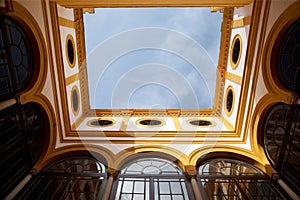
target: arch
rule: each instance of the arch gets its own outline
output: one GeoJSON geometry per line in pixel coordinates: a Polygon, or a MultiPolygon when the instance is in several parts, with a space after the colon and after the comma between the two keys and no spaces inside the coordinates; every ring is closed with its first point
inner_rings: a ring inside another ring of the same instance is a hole
{"type": "Polygon", "coordinates": [[[36,96],[41,92],[47,79],[48,66],[48,62],[46,46],[45,41],[43,34],[40,29],[38,24],[34,18],[29,11],[16,1],[12,1],[14,10],[14,12],[8,12],[7,15],[12,17],[20,23],[30,37],[32,44],[37,48],[33,48],[35,55],[39,55],[34,59],[37,59],[35,65],[38,66],[36,71],[34,73],[35,78],[31,83],[27,90],[19,94],[19,101],[23,104],[33,101],[39,101],[39,97],[36,96]]]}
{"type": "Polygon", "coordinates": [[[269,161],[276,170],[280,177],[292,188],[300,195],[300,155],[299,141],[300,131],[300,105],[290,105],[279,103],[274,105],[268,109],[266,115],[261,120],[262,144],[264,148],[266,154],[269,161]]]}
{"type": "Polygon", "coordinates": [[[6,184],[1,185],[1,196],[5,196],[22,180],[29,174],[32,168],[42,156],[43,150],[47,148],[44,147],[48,145],[47,138],[49,134],[44,134],[49,126],[49,121],[47,116],[41,106],[35,103],[29,103],[24,105],[14,105],[3,110],[0,113],[1,122],[0,123],[0,135],[1,139],[0,146],[0,152],[3,159],[1,163],[1,169],[3,169],[3,173],[1,177],[1,182],[6,184]]]}
{"type": "Polygon", "coordinates": [[[151,146],[147,145],[148,146],[138,146],[129,148],[124,150],[120,152],[116,155],[116,158],[118,158],[115,162],[113,167],[116,169],[120,169],[123,165],[132,160],[142,157],[157,157],[169,160],[175,162],[184,170],[186,165],[189,165],[188,159],[186,155],[182,152],[167,146],[163,146],[155,145],[151,146]]]}
{"type": "Polygon", "coordinates": [[[1,22],[1,33],[0,31],[1,42],[0,44],[3,56],[1,58],[1,83],[0,100],[6,100],[10,98],[13,98],[16,94],[21,92],[30,87],[37,77],[34,71],[38,71],[39,66],[37,65],[35,60],[39,60],[34,51],[36,47],[34,40],[34,38],[30,37],[30,32],[22,25],[16,20],[12,17],[4,14],[0,14],[1,16],[0,20],[1,22]]]}
{"type": "Polygon", "coordinates": [[[107,173],[107,169],[103,163],[93,156],[89,155],[85,152],[80,152],[77,156],[75,155],[59,158],[48,165],[32,178],[28,184],[24,188],[17,196],[18,199],[33,199],[37,197],[40,199],[46,199],[51,196],[51,198],[56,199],[99,199],[103,194],[106,185],[107,173]]]}
{"type": "Polygon", "coordinates": [[[257,104],[253,113],[253,120],[251,121],[250,128],[250,140],[251,146],[252,151],[256,152],[255,155],[260,155],[260,157],[263,161],[265,164],[270,165],[265,153],[263,146],[263,136],[262,134],[263,120],[266,116],[268,110],[273,106],[280,102],[285,104],[286,100],[287,99],[282,99],[277,97],[275,94],[269,93],[268,93],[260,99],[260,100],[257,104]]]}
{"type": "Polygon", "coordinates": [[[225,146],[221,145],[223,146],[208,146],[201,148],[197,149],[190,154],[189,157],[190,163],[192,166],[196,166],[205,161],[214,157],[233,158],[241,160],[249,163],[253,165],[262,171],[267,174],[270,174],[275,171],[270,171],[270,170],[267,163],[259,157],[255,156],[252,152],[241,148],[230,146],[225,146]]]}
{"type": "Polygon", "coordinates": [[[74,155],[91,155],[102,162],[110,169],[113,164],[114,159],[115,161],[115,157],[113,153],[109,150],[105,148],[90,144],[79,144],[77,145],[70,145],[66,146],[56,149],[51,149],[43,159],[43,160],[35,165],[33,169],[34,173],[36,173],[40,172],[40,171],[51,163],[62,158],[74,155]]]}
{"type": "Polygon", "coordinates": [[[225,158],[223,156],[211,158],[201,163],[197,168],[198,171],[197,178],[198,183],[203,199],[225,199],[229,198],[238,199],[267,198],[268,199],[280,197],[280,199],[284,197],[278,190],[272,182],[270,178],[263,173],[263,172],[253,165],[247,162],[238,159],[232,158],[225,158]]]}
{"type": "Polygon", "coordinates": [[[145,156],[143,153],[140,153],[140,157],[130,161],[123,165],[120,172],[115,181],[112,191],[116,191],[112,196],[111,194],[111,199],[119,199],[119,200],[127,198],[136,199],[134,198],[143,199],[149,199],[151,200],[164,198],[162,199],[194,199],[193,195],[192,197],[191,187],[185,176],[184,171],[177,165],[173,162],[167,159],[160,158],[155,154],[145,156]]]}
{"type": "Polygon", "coordinates": [[[269,91],[275,94],[279,97],[284,98],[291,100],[293,99],[293,93],[284,88],[282,85],[278,85],[279,81],[275,67],[276,65],[276,52],[273,50],[277,50],[278,48],[279,41],[288,28],[294,21],[300,17],[298,10],[300,9],[300,2],[296,2],[288,7],[278,18],[271,29],[267,39],[265,47],[263,51],[262,65],[266,67],[262,68],[263,79],[266,86],[269,91]]]}

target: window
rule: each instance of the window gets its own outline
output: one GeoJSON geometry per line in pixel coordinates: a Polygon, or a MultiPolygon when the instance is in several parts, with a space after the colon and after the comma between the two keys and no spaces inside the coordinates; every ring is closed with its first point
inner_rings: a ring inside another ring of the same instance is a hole
{"type": "Polygon", "coordinates": [[[66,50],[67,60],[70,67],[72,68],[74,67],[76,62],[75,63],[76,59],[76,54],[74,40],[72,35],[68,34],[66,40],[66,50]]]}
{"type": "Polygon", "coordinates": [[[165,125],[165,121],[161,119],[145,119],[143,118],[136,121],[137,125],[145,127],[158,127],[163,126],[165,125]]]}
{"type": "Polygon", "coordinates": [[[117,185],[115,185],[116,194],[114,200],[132,199],[157,200],[167,200],[176,199],[185,200],[190,199],[188,192],[187,184],[186,179],[179,167],[172,163],[166,160],[155,158],[142,158],[144,159],[139,159],[129,164],[121,170],[120,174],[117,178],[117,185]]]}
{"type": "Polygon", "coordinates": [[[31,180],[23,189],[18,195],[16,199],[49,199],[50,196],[52,200],[53,199],[75,199],[73,200],[82,199],[93,199],[91,200],[101,199],[101,195],[102,195],[105,188],[106,176],[106,168],[104,164],[95,159],[88,156],[78,156],[76,157],[70,157],[62,159],[51,164],[34,177],[31,180]]]}
{"type": "Polygon", "coordinates": [[[299,33],[300,29],[300,19],[299,19],[293,23],[284,34],[280,42],[279,40],[279,45],[277,55],[275,59],[277,60],[277,72],[279,76],[279,79],[282,85],[287,89],[300,94],[300,85],[299,87],[300,77],[300,35],[299,33]]]}
{"type": "Polygon", "coordinates": [[[251,165],[241,161],[230,159],[216,158],[218,159],[211,159],[199,166],[197,178],[201,193],[203,195],[203,199],[271,199],[285,199],[282,195],[278,193],[276,188],[273,185],[270,179],[263,174],[260,170],[251,165]]]}
{"type": "Polygon", "coordinates": [[[45,145],[46,136],[48,132],[46,128],[47,122],[47,118],[42,109],[37,104],[27,104],[23,105],[15,105],[0,111],[0,152],[1,160],[0,165],[1,171],[0,180],[1,184],[0,195],[2,197],[8,195],[9,192],[29,174],[31,169],[40,157],[45,145]]]}
{"type": "Polygon", "coordinates": [[[25,89],[29,84],[31,80],[34,69],[33,48],[32,46],[33,42],[30,42],[30,40],[26,33],[17,21],[10,17],[5,15],[0,15],[0,100],[4,100],[8,99],[12,97],[17,93],[25,89]]]}
{"type": "Polygon", "coordinates": [[[238,33],[234,38],[231,45],[231,52],[230,50],[231,60],[230,58],[231,67],[234,69],[236,69],[239,63],[241,57],[242,45],[242,39],[240,35],[238,33]]]}
{"type": "Polygon", "coordinates": [[[95,127],[107,127],[112,126],[116,123],[115,120],[106,118],[101,118],[97,119],[88,121],[88,123],[86,123],[90,126],[95,127]]]}
{"type": "Polygon", "coordinates": [[[300,107],[297,105],[292,105],[278,104],[271,108],[265,120],[263,132],[264,136],[264,147],[267,155],[270,161],[277,171],[281,177],[283,179],[289,183],[293,188],[297,190],[298,194],[300,194],[300,107]]]}
{"type": "Polygon", "coordinates": [[[191,120],[187,120],[187,123],[193,126],[204,127],[208,127],[213,126],[216,124],[211,121],[199,119],[189,119],[191,120]]]}
{"type": "Polygon", "coordinates": [[[232,86],[229,86],[226,91],[225,108],[225,112],[227,116],[231,116],[231,115],[233,111],[234,101],[235,101],[234,96],[234,91],[232,86]]]}

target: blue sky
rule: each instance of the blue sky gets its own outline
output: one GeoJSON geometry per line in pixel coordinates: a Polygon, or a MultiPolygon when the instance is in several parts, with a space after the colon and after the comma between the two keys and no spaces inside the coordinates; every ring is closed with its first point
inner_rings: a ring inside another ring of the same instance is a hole
{"type": "Polygon", "coordinates": [[[97,9],[95,14],[84,14],[89,90],[91,108],[106,109],[132,108],[137,109],[166,109],[170,108],[185,109],[202,109],[211,108],[213,104],[217,63],[218,63],[219,45],[221,34],[220,30],[222,18],[222,13],[210,13],[210,8],[104,8],[97,9]]]}

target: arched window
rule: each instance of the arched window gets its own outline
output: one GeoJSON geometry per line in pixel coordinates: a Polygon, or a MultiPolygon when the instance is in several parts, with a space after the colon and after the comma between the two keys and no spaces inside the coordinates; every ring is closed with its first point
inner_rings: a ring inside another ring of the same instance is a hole
{"type": "Polygon", "coordinates": [[[70,157],[59,160],[51,164],[34,177],[32,179],[17,196],[17,199],[72,199],[76,200],[81,199],[101,199],[102,194],[105,187],[106,179],[106,169],[105,165],[94,158],[87,156],[78,156],[76,157],[70,157]]]}
{"type": "Polygon", "coordinates": [[[1,171],[0,176],[1,187],[0,196],[5,196],[30,173],[30,171],[39,158],[45,145],[45,140],[47,132],[47,123],[48,119],[41,108],[35,104],[27,104],[25,105],[15,105],[0,111],[0,158],[1,156],[0,167],[1,171]]]}
{"type": "Polygon", "coordinates": [[[117,178],[115,186],[116,193],[115,197],[110,199],[121,200],[129,199],[131,200],[135,199],[156,200],[164,200],[179,199],[181,200],[194,199],[189,196],[189,190],[186,179],[183,173],[179,167],[172,163],[166,160],[157,158],[142,158],[130,163],[123,168],[117,178]]]}
{"type": "Polygon", "coordinates": [[[300,194],[300,105],[295,105],[277,104],[271,108],[266,117],[264,122],[263,129],[264,147],[268,158],[271,163],[277,171],[282,179],[286,181],[293,188],[300,194]]]}
{"type": "Polygon", "coordinates": [[[253,166],[245,162],[232,159],[217,158],[209,160],[202,164],[198,168],[198,173],[197,178],[201,193],[204,199],[271,199],[284,199],[282,195],[277,192],[276,189],[272,184],[270,179],[266,176],[259,170],[253,166]]]}
{"type": "Polygon", "coordinates": [[[276,58],[276,66],[279,79],[282,85],[287,89],[296,93],[300,94],[300,55],[300,19],[298,19],[286,30],[283,36],[279,42],[279,47],[275,49],[277,50],[275,60],[276,58]]]}
{"type": "Polygon", "coordinates": [[[6,15],[0,14],[0,101],[8,99],[12,97],[17,93],[23,90],[30,84],[33,72],[35,71],[34,69],[33,46],[34,42],[30,40],[28,36],[24,30],[18,22],[12,18],[6,15]]]}

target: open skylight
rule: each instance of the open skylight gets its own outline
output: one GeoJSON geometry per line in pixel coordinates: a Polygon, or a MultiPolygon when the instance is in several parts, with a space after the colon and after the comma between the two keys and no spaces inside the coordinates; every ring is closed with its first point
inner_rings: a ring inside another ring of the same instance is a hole
{"type": "Polygon", "coordinates": [[[84,20],[88,78],[90,105],[91,109],[208,109],[213,107],[217,67],[219,54],[221,31],[222,13],[211,13],[209,8],[97,8],[94,14],[84,14],[84,20]]]}

